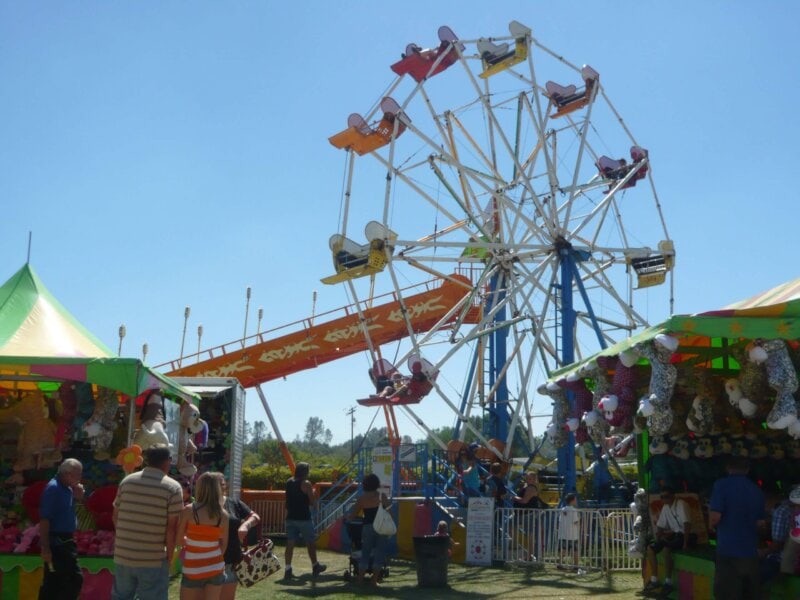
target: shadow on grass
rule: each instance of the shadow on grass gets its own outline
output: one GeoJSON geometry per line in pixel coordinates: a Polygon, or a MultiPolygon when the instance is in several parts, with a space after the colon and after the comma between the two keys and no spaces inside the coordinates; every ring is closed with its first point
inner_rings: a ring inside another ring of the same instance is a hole
{"type": "MultiPolygon", "coordinates": [[[[369,598],[395,598],[403,600],[450,599],[471,600],[523,598],[537,597],[590,598],[597,600],[633,598],[635,591],[641,588],[641,576],[637,573],[604,573],[596,570],[580,574],[522,564],[510,565],[506,567],[482,567],[450,564],[448,568],[448,587],[419,587],[416,562],[393,558],[389,563],[389,574],[378,589],[368,585],[360,586],[345,579],[345,574],[350,572],[349,555],[324,551],[320,551],[320,560],[328,565],[327,571],[314,578],[310,571],[310,563],[304,553],[296,555],[294,563],[295,578],[283,582],[283,570],[251,588],[239,588],[236,600],[280,600],[336,596],[340,600],[365,600],[369,598]]],[[[170,589],[170,600],[177,600],[178,587],[170,589]]],[[[283,562],[282,551],[278,550],[277,554],[283,562]]]]}

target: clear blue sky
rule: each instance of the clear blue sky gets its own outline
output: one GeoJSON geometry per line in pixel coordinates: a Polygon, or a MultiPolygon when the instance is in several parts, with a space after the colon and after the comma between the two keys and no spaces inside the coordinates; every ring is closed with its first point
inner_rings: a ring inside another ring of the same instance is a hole
{"type": "MultiPolygon", "coordinates": [[[[4,208],[0,229],[0,280],[10,275],[25,262],[28,231],[33,231],[32,265],[48,287],[76,317],[113,349],[120,323],[128,327],[122,354],[141,357],[142,343],[149,343],[148,364],[162,363],[179,355],[185,305],[192,306],[186,347],[196,349],[198,324],[204,325],[203,347],[233,340],[243,331],[245,288],[252,285],[250,332],[254,331],[256,308],[265,308],[264,329],[310,316],[313,290],[318,290],[317,313],[347,303],[344,287],[319,284],[331,271],[327,240],[338,228],[344,155],[326,140],[342,128],[349,112],[366,112],[393,78],[389,68],[409,41],[432,46],[438,26],[448,24],[464,39],[503,35],[512,18],[529,25],[540,42],[576,64],[589,63],[602,73],[602,85],[636,137],[649,149],[655,183],[678,255],[675,313],[690,313],[716,308],[798,276],[794,263],[798,219],[794,179],[798,158],[798,4],[791,2],[553,2],[527,1],[493,3],[466,1],[406,2],[390,8],[373,2],[312,2],[282,3],[0,2],[0,196],[4,208]]],[[[360,355],[264,386],[285,437],[294,439],[310,416],[320,416],[339,442],[348,439],[351,425],[344,411],[369,390],[366,356],[360,355]]],[[[452,425],[452,412],[434,402],[424,403],[419,412],[433,425],[452,425]]],[[[651,323],[668,317],[661,287],[645,312],[651,323]]],[[[250,393],[247,418],[266,420],[255,393],[250,393]]],[[[365,430],[375,409],[358,410],[356,432],[365,430]]],[[[423,434],[403,420],[400,431],[418,439],[423,434]]]]}

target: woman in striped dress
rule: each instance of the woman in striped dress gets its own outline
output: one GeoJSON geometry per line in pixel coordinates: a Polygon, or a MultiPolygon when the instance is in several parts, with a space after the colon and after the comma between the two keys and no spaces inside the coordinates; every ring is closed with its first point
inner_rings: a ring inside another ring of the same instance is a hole
{"type": "Polygon", "coordinates": [[[180,596],[181,600],[216,600],[220,597],[224,575],[224,553],[227,547],[229,518],[223,507],[223,493],[219,478],[212,473],[208,472],[202,474],[197,481],[195,489],[196,501],[184,507],[179,520],[177,540],[181,540],[185,553],[183,560],[180,596]]]}

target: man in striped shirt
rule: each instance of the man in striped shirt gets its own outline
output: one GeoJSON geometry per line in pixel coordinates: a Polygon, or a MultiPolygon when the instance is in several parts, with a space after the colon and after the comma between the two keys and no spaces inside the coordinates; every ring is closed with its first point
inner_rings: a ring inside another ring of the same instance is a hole
{"type": "Polygon", "coordinates": [[[132,600],[136,597],[151,600],[168,600],[169,568],[175,549],[178,518],[183,507],[181,485],[167,475],[171,462],[170,449],[165,446],[157,446],[145,450],[146,467],[142,470],[127,476],[121,481],[114,504],[113,518],[116,530],[114,558],[115,568],[112,600],[132,600]]]}

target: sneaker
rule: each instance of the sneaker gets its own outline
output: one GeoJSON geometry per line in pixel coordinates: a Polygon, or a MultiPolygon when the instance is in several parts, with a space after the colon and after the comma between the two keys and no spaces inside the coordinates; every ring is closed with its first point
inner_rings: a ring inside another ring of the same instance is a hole
{"type": "Polygon", "coordinates": [[[283,580],[286,581],[293,579],[294,575],[293,576],[293,571],[292,569],[288,569],[284,571],[283,580]]]}
{"type": "Polygon", "coordinates": [[[317,576],[322,573],[327,569],[327,566],[321,563],[317,563],[317,564],[313,566],[312,571],[313,576],[317,576]]]}

